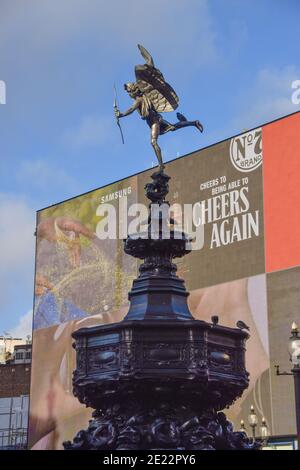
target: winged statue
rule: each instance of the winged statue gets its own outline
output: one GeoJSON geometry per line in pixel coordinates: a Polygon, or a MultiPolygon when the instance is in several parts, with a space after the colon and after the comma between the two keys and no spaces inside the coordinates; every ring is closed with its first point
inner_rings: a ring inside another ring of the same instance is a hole
{"type": "Polygon", "coordinates": [[[160,113],[175,111],[178,107],[179,99],[175,91],[165,80],[162,73],[155,67],[153,59],[149,52],[141,45],[137,45],[146,63],[142,65],[135,65],[135,73],[136,83],[129,82],[124,85],[125,90],[134,101],[133,105],[126,111],[122,114],[115,103],[115,113],[118,124],[120,118],[130,115],[135,111],[139,113],[142,119],[146,121],[151,131],[151,144],[154,150],[159,164],[160,170],[164,169],[161,149],[158,144],[158,140],[159,136],[171,131],[175,131],[182,128],[192,126],[198,129],[202,133],[203,127],[199,120],[191,121],[187,120],[181,113],[177,112],[178,122],[173,124],[164,119],[160,113]]]}

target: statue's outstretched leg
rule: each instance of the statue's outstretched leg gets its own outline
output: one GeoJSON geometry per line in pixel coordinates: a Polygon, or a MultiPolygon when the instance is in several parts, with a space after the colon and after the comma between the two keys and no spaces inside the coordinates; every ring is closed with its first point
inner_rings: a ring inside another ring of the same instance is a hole
{"type": "Polygon", "coordinates": [[[160,133],[160,126],[158,123],[154,123],[151,128],[151,144],[155,152],[156,156],[157,157],[160,169],[163,170],[165,167],[163,163],[161,152],[161,150],[158,144],[157,140],[160,133]]]}
{"type": "Polygon", "coordinates": [[[179,120],[178,122],[174,124],[174,130],[178,130],[178,129],[191,126],[195,127],[201,132],[203,132],[203,127],[199,120],[192,121],[188,121],[182,114],[178,113],[177,112],[177,117],[179,120]]]}

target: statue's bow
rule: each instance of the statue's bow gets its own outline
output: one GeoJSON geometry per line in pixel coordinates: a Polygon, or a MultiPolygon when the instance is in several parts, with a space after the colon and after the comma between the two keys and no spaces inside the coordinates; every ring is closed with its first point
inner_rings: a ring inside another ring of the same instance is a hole
{"type": "MultiPolygon", "coordinates": [[[[116,111],[118,110],[117,99],[117,92],[115,84],[114,85],[114,110],[116,111]]],[[[120,130],[122,141],[123,145],[125,143],[124,140],[124,138],[121,126],[119,120],[119,119],[116,115],[117,124],[120,130]]]]}

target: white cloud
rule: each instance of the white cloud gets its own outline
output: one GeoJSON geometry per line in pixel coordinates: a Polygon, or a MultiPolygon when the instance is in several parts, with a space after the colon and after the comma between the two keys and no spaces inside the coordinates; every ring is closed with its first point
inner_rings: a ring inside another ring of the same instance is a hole
{"type": "Polygon", "coordinates": [[[34,311],[30,310],[28,312],[20,317],[18,324],[9,330],[9,333],[14,337],[25,339],[28,335],[32,336],[32,320],[33,312],[34,311]]]}
{"type": "Polygon", "coordinates": [[[0,193],[0,312],[1,314],[0,319],[1,323],[7,325],[9,314],[12,319],[15,315],[14,305],[22,300],[18,298],[19,293],[26,294],[26,291],[33,291],[34,254],[35,244],[35,239],[34,235],[35,227],[35,212],[27,203],[23,198],[4,193],[0,193]],[[5,322],[1,316],[6,315],[5,322]]]}
{"type": "Polygon", "coordinates": [[[112,118],[99,117],[95,116],[85,116],[77,128],[70,129],[66,130],[63,136],[63,141],[66,145],[71,147],[75,149],[86,147],[91,147],[101,145],[111,136],[112,124],[112,118]]]}
{"type": "Polygon", "coordinates": [[[16,178],[19,183],[26,183],[33,187],[40,189],[38,190],[47,191],[50,187],[52,192],[54,188],[64,189],[67,192],[73,193],[77,191],[78,186],[74,178],[68,173],[61,168],[50,164],[44,159],[39,159],[35,160],[28,160],[22,161],[16,174],[16,178]]]}
{"type": "Polygon", "coordinates": [[[203,64],[215,59],[217,54],[216,39],[216,34],[207,0],[191,0],[187,3],[180,0],[153,0],[149,3],[141,0],[128,0],[124,2],[117,0],[88,0],[60,0],[59,3],[52,0],[28,0],[24,2],[15,2],[7,1],[1,7],[0,32],[0,47],[4,53],[10,51],[10,46],[26,38],[25,46],[30,52],[30,57],[26,58],[30,61],[33,54],[42,52],[41,59],[52,50],[55,51],[68,44],[75,39],[89,37],[101,47],[99,53],[117,49],[122,55],[126,49],[131,52],[129,44],[140,42],[145,42],[145,46],[155,48],[167,56],[172,57],[171,64],[176,57],[181,55],[194,63],[203,64]],[[180,28],[176,27],[180,20],[180,28]]]}
{"type": "Polygon", "coordinates": [[[253,83],[253,87],[249,90],[245,90],[244,99],[240,101],[244,104],[238,115],[234,120],[234,126],[239,129],[255,127],[255,126],[294,112],[300,109],[300,105],[296,105],[292,103],[292,95],[293,91],[292,86],[293,81],[300,78],[300,69],[294,65],[290,65],[282,68],[273,69],[265,68],[259,71],[253,83]]]}
{"type": "MultiPolygon", "coordinates": [[[[35,213],[21,197],[17,197],[4,193],[0,193],[0,245],[1,249],[0,256],[0,278],[4,279],[10,273],[16,270],[23,270],[30,260],[33,264],[34,244],[35,213]]],[[[3,285],[1,285],[1,290],[3,289],[3,285]]]]}

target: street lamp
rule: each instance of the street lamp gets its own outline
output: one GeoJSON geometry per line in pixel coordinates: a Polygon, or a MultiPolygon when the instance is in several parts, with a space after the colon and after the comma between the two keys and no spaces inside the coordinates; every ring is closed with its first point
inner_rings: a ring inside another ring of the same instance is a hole
{"type": "Polygon", "coordinates": [[[293,321],[291,331],[291,335],[289,339],[289,343],[288,348],[290,356],[290,359],[294,366],[299,368],[300,366],[300,341],[299,330],[297,324],[293,321]]]}
{"type": "MultiPolygon", "coordinates": [[[[258,418],[257,416],[253,405],[251,405],[250,412],[250,413],[248,417],[248,422],[250,426],[252,429],[253,440],[258,441],[260,441],[262,444],[267,442],[270,436],[270,433],[265,417],[262,417],[260,428],[259,426],[260,434],[258,440],[256,437],[256,433],[255,431],[258,424],[258,418]]],[[[240,420],[240,427],[239,432],[243,432],[247,435],[247,431],[246,429],[244,420],[240,420]]]]}
{"type": "Polygon", "coordinates": [[[266,422],[266,420],[263,416],[262,421],[260,428],[260,435],[262,440],[267,441],[270,435],[269,429],[266,422]]]}
{"type": "Polygon", "coordinates": [[[247,433],[245,426],[244,420],[241,420],[240,423],[240,427],[239,432],[244,432],[246,435],[247,433]]]}
{"type": "Polygon", "coordinates": [[[297,324],[293,321],[291,329],[291,335],[289,339],[288,348],[290,359],[293,365],[290,373],[285,371],[281,372],[279,370],[279,365],[275,365],[276,375],[293,375],[294,379],[295,400],[296,412],[296,422],[297,434],[298,450],[300,450],[300,341],[299,330],[297,324]]]}
{"type": "Polygon", "coordinates": [[[258,418],[255,412],[254,407],[252,404],[250,408],[250,413],[248,416],[248,422],[250,426],[252,429],[253,440],[255,440],[255,430],[258,423],[258,418]]]}

